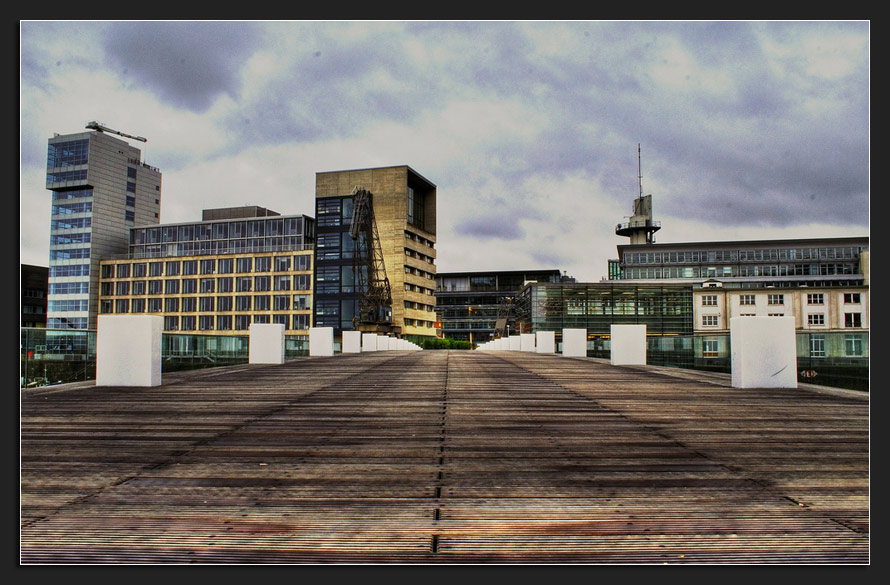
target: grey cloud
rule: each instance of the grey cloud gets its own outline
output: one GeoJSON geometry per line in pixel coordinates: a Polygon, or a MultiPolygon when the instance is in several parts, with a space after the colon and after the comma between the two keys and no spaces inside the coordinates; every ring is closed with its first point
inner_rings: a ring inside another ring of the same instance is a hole
{"type": "Polygon", "coordinates": [[[494,239],[511,241],[516,240],[520,240],[525,237],[525,232],[519,224],[513,218],[509,218],[489,216],[481,216],[463,220],[455,226],[455,232],[459,235],[472,237],[483,240],[494,239]]]}
{"type": "Polygon", "coordinates": [[[220,94],[238,95],[240,87],[239,70],[260,38],[258,29],[250,23],[204,22],[125,22],[110,24],[105,32],[104,43],[105,57],[110,67],[118,72],[128,85],[153,92],[170,104],[196,112],[204,112],[220,94]]]}

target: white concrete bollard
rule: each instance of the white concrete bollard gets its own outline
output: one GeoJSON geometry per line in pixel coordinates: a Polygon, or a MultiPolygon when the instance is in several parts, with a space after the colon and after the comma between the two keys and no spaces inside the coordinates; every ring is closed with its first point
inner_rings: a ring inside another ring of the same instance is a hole
{"type": "Polygon", "coordinates": [[[732,386],[736,388],[797,388],[797,363],[796,336],[793,317],[768,317],[734,317],[730,319],[731,369],[732,386]]]}
{"type": "Polygon", "coordinates": [[[646,365],[647,348],[646,343],[646,324],[612,324],[610,329],[611,339],[611,365],[646,365]]]}
{"type": "Polygon", "coordinates": [[[562,331],[562,355],[566,357],[587,357],[587,330],[579,328],[564,328],[562,331]]]}
{"type": "Polygon", "coordinates": [[[120,386],[153,387],[161,384],[161,341],[163,326],[163,317],[155,315],[99,315],[97,326],[96,355],[96,386],[120,386]]]}
{"type": "Polygon", "coordinates": [[[368,352],[377,351],[377,335],[373,333],[362,333],[362,352],[368,352]]]}
{"type": "Polygon", "coordinates": [[[536,353],[546,353],[550,354],[555,353],[555,332],[551,331],[541,331],[536,333],[536,353]]]}
{"type": "Polygon", "coordinates": [[[520,334],[520,351],[527,352],[535,352],[535,334],[524,334],[520,334]]]}
{"type": "Polygon", "coordinates": [[[342,353],[361,353],[361,331],[343,331],[341,341],[342,353]]]}
{"type": "Polygon", "coordinates": [[[512,351],[521,351],[521,337],[518,335],[512,336],[507,338],[508,341],[506,349],[512,351]]]}
{"type": "Polygon", "coordinates": [[[334,356],[333,333],[333,327],[311,327],[309,330],[309,356],[334,356]]]}
{"type": "Polygon", "coordinates": [[[264,324],[254,323],[249,326],[249,357],[248,362],[252,364],[282,364],[285,360],[285,341],[284,336],[285,328],[284,324],[264,324]]]}

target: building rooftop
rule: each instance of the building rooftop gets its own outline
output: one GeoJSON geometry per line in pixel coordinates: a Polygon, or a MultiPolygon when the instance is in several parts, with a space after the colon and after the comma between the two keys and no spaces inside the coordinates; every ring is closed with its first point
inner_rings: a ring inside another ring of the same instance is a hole
{"type": "Polygon", "coordinates": [[[301,359],[274,366],[248,365],[164,374],[163,385],[150,388],[98,387],[85,383],[21,391],[21,563],[427,563],[867,564],[869,560],[869,402],[867,393],[803,386],[796,389],[731,389],[728,375],[644,366],[614,367],[602,360],[516,352],[426,351],[365,353],[301,359]]]}

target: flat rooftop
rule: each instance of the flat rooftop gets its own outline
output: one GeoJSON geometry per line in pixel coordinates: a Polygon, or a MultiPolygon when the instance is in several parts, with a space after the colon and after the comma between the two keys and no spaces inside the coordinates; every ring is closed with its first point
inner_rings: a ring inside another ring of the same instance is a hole
{"type": "Polygon", "coordinates": [[[67,385],[21,392],[21,563],[267,563],[808,564],[869,564],[869,404],[867,394],[807,387],[792,389],[734,389],[721,375],[648,367],[614,367],[602,360],[514,352],[420,351],[349,354],[296,360],[275,366],[248,365],[166,374],[160,387],[128,388],[67,385]]]}

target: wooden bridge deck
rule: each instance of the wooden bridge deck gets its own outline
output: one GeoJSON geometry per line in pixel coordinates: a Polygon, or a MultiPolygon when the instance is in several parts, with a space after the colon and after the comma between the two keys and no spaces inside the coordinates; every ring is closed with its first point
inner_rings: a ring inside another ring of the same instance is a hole
{"type": "Polygon", "coordinates": [[[869,562],[869,438],[867,397],[798,389],[736,389],[706,381],[707,376],[672,377],[652,368],[620,368],[595,360],[510,352],[425,351],[372,353],[297,360],[278,366],[244,366],[164,376],[164,385],[153,388],[49,388],[23,392],[21,406],[21,563],[611,563],[864,564],[869,562]]]}

